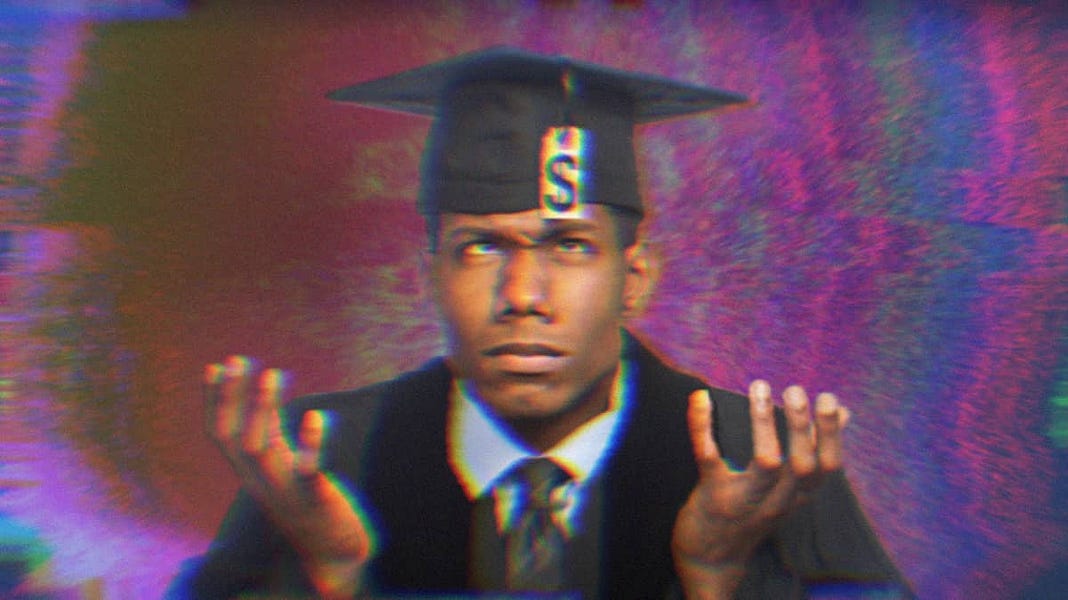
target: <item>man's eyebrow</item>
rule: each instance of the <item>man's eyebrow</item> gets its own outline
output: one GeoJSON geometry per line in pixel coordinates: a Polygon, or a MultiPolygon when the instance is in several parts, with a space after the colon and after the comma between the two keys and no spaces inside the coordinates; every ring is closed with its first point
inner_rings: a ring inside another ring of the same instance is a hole
{"type": "MultiPolygon", "coordinates": [[[[564,234],[596,231],[599,227],[596,223],[580,220],[555,220],[549,222],[532,236],[534,240],[541,241],[554,238],[564,234]]],[[[472,226],[461,226],[448,232],[446,239],[450,242],[469,237],[495,239],[506,239],[512,236],[512,232],[492,227],[472,226]]],[[[525,237],[525,232],[519,232],[525,237]]]]}

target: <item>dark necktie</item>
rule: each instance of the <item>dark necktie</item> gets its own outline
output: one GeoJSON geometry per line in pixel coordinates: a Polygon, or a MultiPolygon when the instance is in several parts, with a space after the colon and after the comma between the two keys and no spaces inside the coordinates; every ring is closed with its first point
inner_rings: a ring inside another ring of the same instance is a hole
{"type": "Polygon", "coordinates": [[[563,534],[553,521],[552,515],[554,507],[551,501],[551,492],[569,479],[568,475],[550,459],[544,458],[527,459],[517,466],[515,474],[519,487],[517,498],[518,517],[513,524],[506,537],[507,588],[511,591],[537,591],[541,592],[562,591],[564,584],[564,554],[565,540],[563,534]]]}

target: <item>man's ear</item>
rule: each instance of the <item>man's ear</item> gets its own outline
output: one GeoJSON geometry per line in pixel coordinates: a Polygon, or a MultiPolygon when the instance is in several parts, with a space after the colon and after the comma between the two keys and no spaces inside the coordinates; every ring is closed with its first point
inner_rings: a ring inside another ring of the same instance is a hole
{"type": "Polygon", "coordinates": [[[643,313],[656,286],[660,274],[661,262],[659,254],[644,241],[639,241],[624,250],[624,257],[626,270],[623,294],[623,316],[627,318],[636,317],[643,313]]]}

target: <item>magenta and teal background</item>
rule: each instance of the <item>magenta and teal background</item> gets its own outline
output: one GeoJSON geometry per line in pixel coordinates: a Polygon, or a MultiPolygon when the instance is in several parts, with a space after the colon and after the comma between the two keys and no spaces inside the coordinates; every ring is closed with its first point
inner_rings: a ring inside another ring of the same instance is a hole
{"type": "Polygon", "coordinates": [[[225,2],[0,1],[0,597],[147,598],[158,596],[182,560],[205,549],[237,484],[204,433],[199,384],[202,365],[238,351],[291,371],[296,394],[362,385],[412,367],[441,349],[436,314],[419,279],[423,229],[413,205],[426,121],[329,103],[326,91],[486,46],[509,44],[740,91],[757,101],[751,108],[644,127],[639,133],[643,193],[653,213],[648,232],[665,260],[658,297],[633,329],[678,365],[729,389],[742,390],[753,377],[837,392],[856,413],[848,435],[849,475],[885,544],[923,598],[1068,598],[1068,10],[1062,2],[607,2],[225,2]]]}

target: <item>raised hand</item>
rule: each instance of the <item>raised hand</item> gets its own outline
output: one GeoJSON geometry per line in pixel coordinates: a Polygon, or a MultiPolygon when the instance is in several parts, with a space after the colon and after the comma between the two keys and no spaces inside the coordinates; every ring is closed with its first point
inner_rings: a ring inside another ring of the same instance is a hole
{"type": "Polygon", "coordinates": [[[283,372],[277,369],[264,369],[255,385],[251,360],[240,356],[231,356],[224,364],[208,364],[205,374],[205,393],[208,404],[208,429],[240,478],[245,489],[259,504],[266,514],[301,554],[304,567],[320,595],[327,597],[349,597],[358,590],[363,567],[374,551],[372,531],[365,521],[354,493],[320,468],[320,457],[327,417],[320,410],[304,413],[295,441],[285,433],[280,409],[285,385],[283,372]]]}
{"type": "Polygon", "coordinates": [[[808,495],[828,474],[842,467],[842,443],[840,433],[850,414],[831,393],[817,396],[814,419],[811,414],[808,397],[802,388],[795,386],[786,389],[783,394],[788,433],[788,458],[784,459],[776,428],[770,386],[759,379],[751,384],[749,394],[754,450],[752,461],[743,472],[731,468],[722,456],[713,438],[713,420],[711,402],[707,390],[696,391],[689,397],[688,426],[699,474],[698,483],[677,517],[672,541],[675,566],[687,598],[729,598],[744,576],[746,561],[784,515],[807,499],[808,495]]]}

